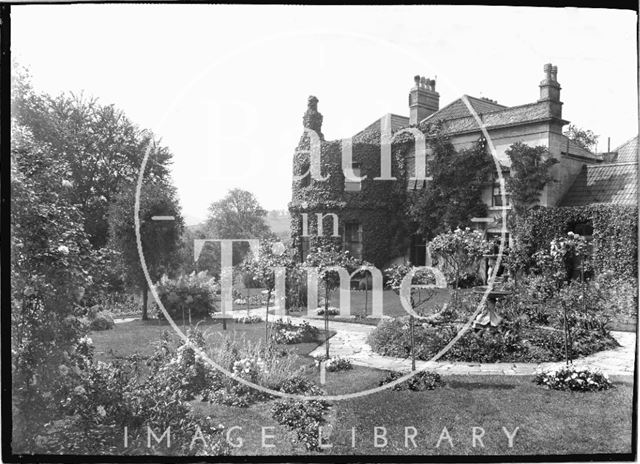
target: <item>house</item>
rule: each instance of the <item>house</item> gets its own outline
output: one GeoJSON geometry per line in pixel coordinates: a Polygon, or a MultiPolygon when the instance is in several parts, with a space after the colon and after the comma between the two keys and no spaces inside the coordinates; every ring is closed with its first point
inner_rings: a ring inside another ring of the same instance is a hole
{"type": "MultiPolygon", "coordinates": [[[[577,200],[585,188],[595,191],[596,179],[606,178],[605,183],[630,170],[620,159],[628,157],[630,148],[621,147],[618,151],[618,164],[603,171],[606,156],[595,154],[564,137],[562,128],[569,123],[563,117],[557,66],[545,64],[543,80],[539,84],[540,97],[537,101],[515,106],[505,106],[493,100],[464,95],[441,108],[435,80],[416,75],[409,93],[409,116],[389,114],[383,116],[352,137],[350,144],[352,177],[346,178],[342,169],[344,141],[326,141],[321,131],[322,116],[317,110],[317,98],[311,97],[303,121],[306,131],[301,139],[294,157],[294,179],[290,205],[292,238],[303,260],[311,246],[329,240],[340,244],[354,255],[382,267],[396,260],[408,260],[417,265],[425,264],[427,248],[424,238],[414,232],[404,213],[407,191],[422,188],[421,176],[413,174],[415,166],[415,135],[405,134],[416,129],[425,134],[435,122],[449,138],[456,150],[471,147],[479,141],[489,138],[504,176],[509,175],[510,159],[504,152],[517,141],[532,146],[546,146],[550,157],[559,161],[550,168],[554,181],[546,185],[540,194],[539,205],[550,207],[577,200]],[[380,141],[386,132],[393,135],[393,150],[390,171],[394,180],[382,175],[384,159],[380,141]],[[310,151],[314,142],[309,135],[309,129],[316,134],[321,156],[320,173],[326,180],[315,179],[311,174],[310,151]]],[[[508,191],[504,205],[496,173],[493,183],[485,188],[482,198],[489,211],[488,217],[474,218],[473,222],[491,239],[500,235],[503,209],[510,209],[508,191]]],[[[625,186],[624,196],[632,196],[632,191],[625,186]]]]}

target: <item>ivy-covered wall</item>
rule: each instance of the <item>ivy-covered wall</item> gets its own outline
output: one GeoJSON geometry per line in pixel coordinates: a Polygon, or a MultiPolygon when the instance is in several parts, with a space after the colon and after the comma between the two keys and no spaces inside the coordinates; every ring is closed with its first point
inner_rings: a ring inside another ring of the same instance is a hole
{"type": "Polygon", "coordinates": [[[636,277],[638,270],[637,226],[638,218],[637,207],[631,206],[599,204],[576,207],[536,207],[529,210],[525,216],[514,220],[514,234],[520,245],[519,254],[525,266],[530,263],[525,262],[537,251],[548,247],[551,240],[573,230],[577,224],[590,223],[593,227],[593,262],[596,272],[613,271],[617,276],[636,277]]]}
{"type": "MultiPolygon", "coordinates": [[[[341,245],[345,222],[358,221],[362,226],[363,259],[381,268],[394,258],[404,255],[409,243],[404,207],[406,198],[406,171],[405,160],[407,152],[413,148],[413,141],[405,138],[392,145],[392,176],[397,177],[396,181],[373,180],[380,175],[381,154],[380,147],[380,134],[376,131],[371,131],[353,139],[352,161],[361,165],[361,176],[368,176],[361,183],[361,192],[344,191],[345,178],[341,165],[342,154],[340,141],[321,141],[321,176],[331,175],[328,180],[321,181],[305,179],[293,182],[291,202],[288,207],[291,214],[291,229],[294,246],[300,248],[302,229],[302,213],[308,213],[308,228],[311,248],[329,240],[341,245]],[[335,213],[339,219],[339,238],[330,238],[333,231],[332,221],[328,216],[323,223],[323,237],[318,237],[316,213],[335,213]]],[[[297,175],[303,174],[309,167],[309,138],[304,135],[294,155],[293,171],[297,175]]]]}

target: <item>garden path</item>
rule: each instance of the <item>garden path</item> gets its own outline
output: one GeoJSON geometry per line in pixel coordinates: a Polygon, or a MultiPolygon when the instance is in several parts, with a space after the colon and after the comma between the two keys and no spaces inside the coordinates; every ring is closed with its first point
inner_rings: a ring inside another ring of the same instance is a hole
{"type": "MultiPolygon", "coordinates": [[[[376,326],[354,323],[330,321],[330,330],[337,332],[329,341],[331,355],[348,357],[353,364],[378,369],[398,371],[410,371],[411,359],[383,356],[373,352],[367,341],[368,335],[376,326]]],[[[533,375],[537,370],[561,367],[565,362],[529,363],[482,363],[441,361],[433,362],[416,360],[417,370],[426,369],[445,375],[533,375]]],[[[621,346],[615,349],[602,351],[574,361],[574,366],[595,368],[610,375],[634,375],[634,369],[636,334],[631,332],[617,332],[611,332],[621,346]]],[[[310,325],[324,329],[324,320],[318,317],[298,316],[285,316],[284,319],[289,319],[297,325],[307,321],[310,325]]],[[[312,356],[325,354],[325,345],[323,344],[311,352],[312,356]]],[[[250,309],[250,314],[260,315],[264,319],[265,308],[250,309]]],[[[247,311],[233,311],[233,317],[237,318],[246,315],[247,311]]],[[[270,321],[275,320],[281,316],[270,315],[270,321]]],[[[126,321],[116,319],[117,323],[126,321]]]]}
{"type": "MultiPolygon", "coordinates": [[[[376,326],[354,323],[330,321],[330,330],[337,332],[329,341],[331,355],[348,357],[354,364],[378,369],[400,371],[410,371],[411,359],[389,357],[374,353],[366,341],[369,334],[376,326]]],[[[539,369],[559,368],[565,362],[530,363],[482,363],[439,361],[434,362],[416,360],[416,368],[432,370],[443,375],[533,375],[539,369]]],[[[574,361],[574,365],[579,368],[584,367],[596,368],[610,375],[634,375],[634,369],[636,334],[631,332],[619,332],[615,331],[611,333],[621,346],[615,349],[602,351],[574,361]]],[[[304,316],[286,316],[285,320],[289,318],[295,323],[306,321],[311,325],[323,329],[325,321],[321,318],[304,316]]],[[[313,350],[311,356],[325,354],[324,344],[313,350]]],[[[264,319],[264,308],[251,309],[252,314],[261,315],[264,319]]],[[[275,320],[278,316],[270,316],[270,320],[275,320]]]]}

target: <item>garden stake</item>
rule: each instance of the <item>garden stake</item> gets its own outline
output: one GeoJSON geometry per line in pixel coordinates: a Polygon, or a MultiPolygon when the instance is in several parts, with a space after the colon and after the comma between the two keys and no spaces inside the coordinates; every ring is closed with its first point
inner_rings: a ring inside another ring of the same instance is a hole
{"type": "Polygon", "coordinates": [[[412,367],[412,371],[416,370],[415,362],[415,358],[414,327],[414,318],[411,314],[410,319],[410,333],[411,345],[412,367]]]}

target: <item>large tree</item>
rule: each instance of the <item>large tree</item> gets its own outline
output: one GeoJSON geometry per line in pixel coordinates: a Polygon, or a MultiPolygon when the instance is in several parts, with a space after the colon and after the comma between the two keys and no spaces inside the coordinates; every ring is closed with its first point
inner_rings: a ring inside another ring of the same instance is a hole
{"type": "MultiPolygon", "coordinates": [[[[241,189],[232,189],[220,200],[213,202],[209,208],[209,215],[203,227],[193,232],[198,238],[215,239],[259,239],[263,238],[276,239],[269,227],[265,222],[267,211],[263,209],[252,193],[241,189]]],[[[220,274],[220,245],[208,243],[203,249],[197,264],[199,270],[207,269],[214,274],[220,274]]],[[[242,262],[249,250],[248,244],[241,242],[233,245],[233,264],[236,265],[242,262]]]]}
{"type": "MultiPolygon", "coordinates": [[[[84,227],[94,247],[102,247],[108,242],[108,213],[109,205],[123,186],[135,182],[146,148],[154,139],[153,134],[140,129],[127,118],[123,112],[111,105],[100,104],[97,99],[73,94],[62,94],[55,97],[33,90],[28,72],[14,64],[14,76],[12,91],[12,114],[19,124],[29,128],[35,142],[45,145],[53,158],[66,166],[65,177],[72,186],[68,191],[70,201],[78,207],[83,216],[84,227]]],[[[166,148],[154,142],[146,178],[152,180],[167,179],[171,155],[166,148]]]]}
{"type": "MultiPolygon", "coordinates": [[[[142,185],[140,200],[140,239],[145,260],[151,278],[154,282],[164,273],[169,273],[176,269],[178,261],[177,257],[181,242],[181,237],[184,225],[174,188],[166,183],[150,182],[142,185]],[[153,220],[153,216],[172,216],[174,220],[153,220]]],[[[142,319],[147,319],[148,291],[148,284],[142,267],[137,245],[134,216],[135,194],[135,186],[131,185],[118,194],[110,208],[111,246],[120,252],[129,283],[140,290],[143,298],[142,319]]]]}

